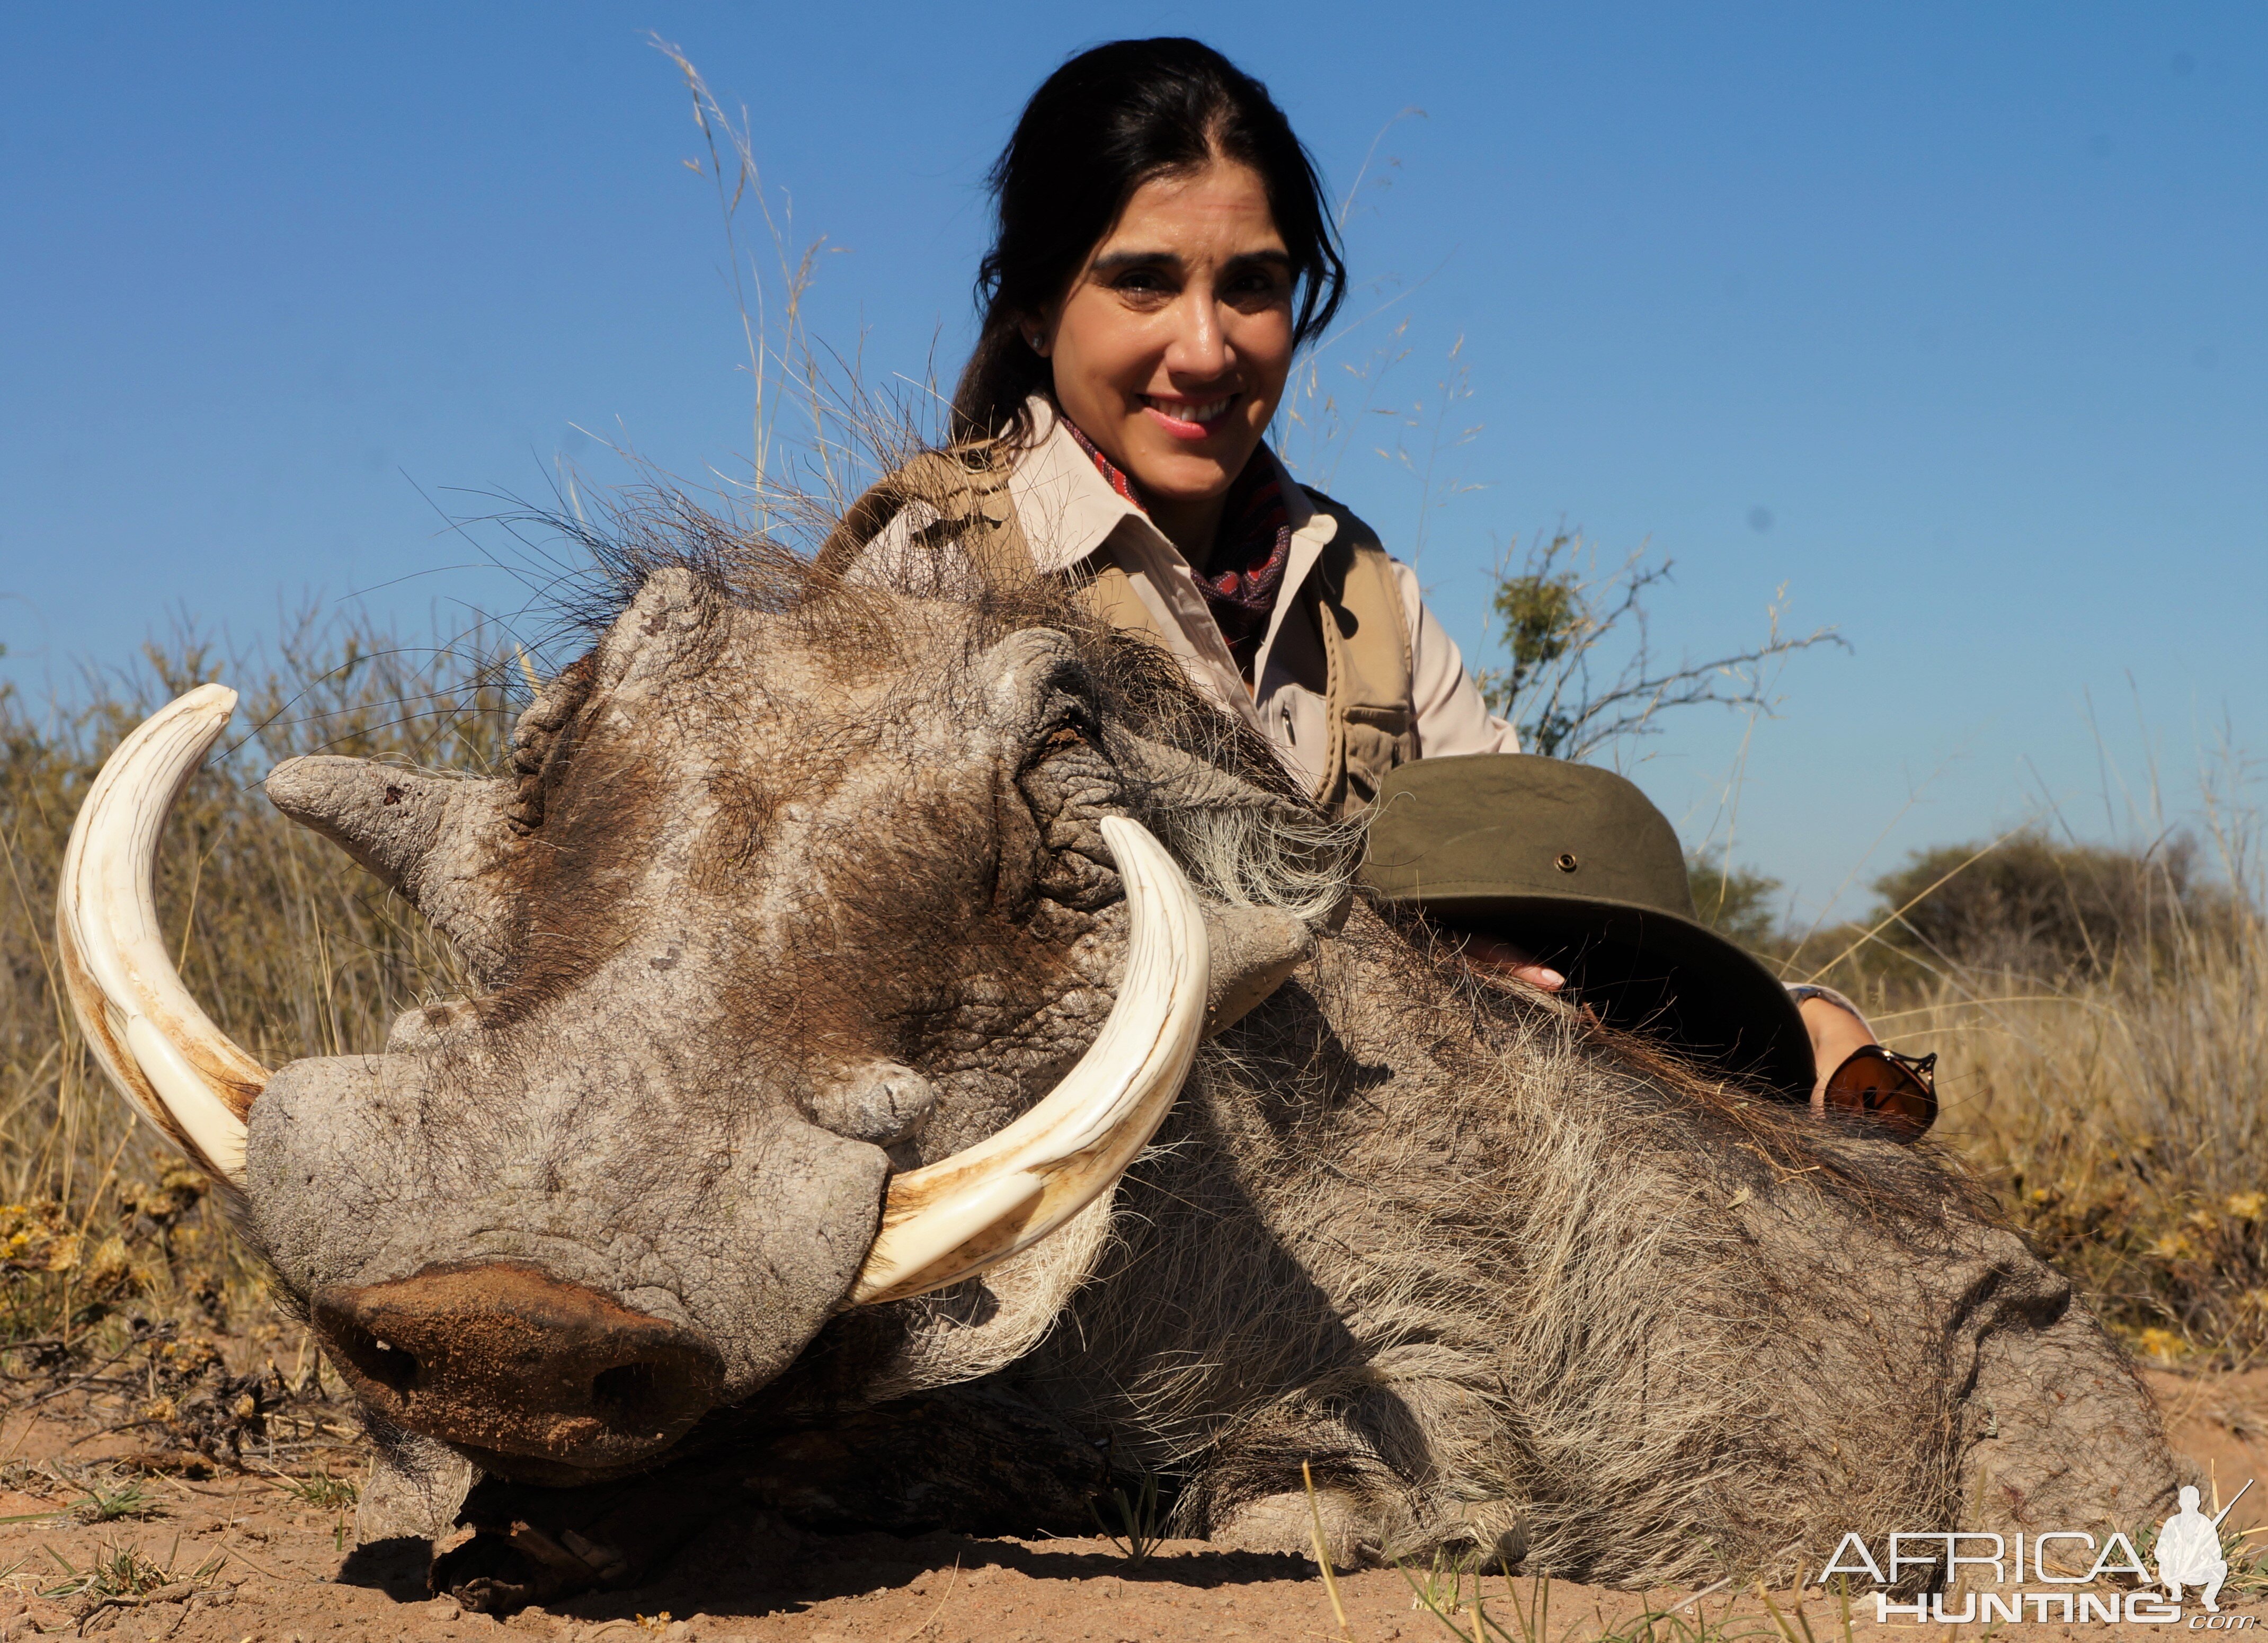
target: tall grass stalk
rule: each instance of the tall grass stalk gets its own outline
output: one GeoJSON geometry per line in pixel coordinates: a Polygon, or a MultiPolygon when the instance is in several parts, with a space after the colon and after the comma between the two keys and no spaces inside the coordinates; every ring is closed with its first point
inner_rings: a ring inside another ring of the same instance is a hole
{"type": "MultiPolygon", "coordinates": [[[[32,705],[12,690],[0,690],[0,839],[8,866],[0,887],[0,1260],[9,1302],[0,1339],[39,1333],[71,1313],[71,1287],[101,1242],[99,1219],[117,1213],[123,1183],[162,1177],[173,1160],[107,1084],[77,1031],[55,977],[53,926],[59,867],[71,823],[103,759],[148,711],[195,684],[219,678],[242,692],[231,736],[176,803],[161,849],[156,897],[185,982],[221,1027],[270,1066],[302,1056],[374,1049],[401,1006],[453,984],[454,958],[422,923],[329,844],[291,824],[269,807],[258,784],[276,760],[317,750],[480,772],[504,755],[510,722],[509,676],[482,632],[446,645],[408,648],[364,624],[309,619],[291,625],[269,658],[229,655],[195,637],[150,649],[130,676],[94,681],[80,700],[32,705]]],[[[158,1211],[169,1252],[179,1234],[158,1211]]],[[[142,1189],[136,1202],[160,1203],[156,1189],[142,1189]]],[[[217,1215],[207,1233],[225,1245],[217,1215]]]]}

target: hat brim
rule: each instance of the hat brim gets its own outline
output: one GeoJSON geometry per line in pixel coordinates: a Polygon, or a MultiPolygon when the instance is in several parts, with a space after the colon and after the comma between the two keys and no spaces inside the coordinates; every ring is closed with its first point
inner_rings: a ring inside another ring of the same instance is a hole
{"type": "Polygon", "coordinates": [[[1816,1079],[1815,1057],[1799,1007],[1783,984],[1753,954],[1698,922],[1653,907],[1603,899],[1498,894],[1427,895],[1408,903],[1446,922],[1500,936],[1567,976],[1571,993],[1618,1028],[1667,1037],[1679,1049],[1734,1076],[1762,1083],[1788,1100],[1808,1100],[1816,1079]]]}

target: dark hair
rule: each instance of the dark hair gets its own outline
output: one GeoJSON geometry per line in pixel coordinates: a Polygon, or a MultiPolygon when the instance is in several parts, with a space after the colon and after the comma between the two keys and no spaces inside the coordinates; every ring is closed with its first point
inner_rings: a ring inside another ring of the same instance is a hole
{"type": "Polygon", "coordinates": [[[1216,156],[1248,166],[1261,176],[1277,230],[1285,243],[1300,294],[1294,341],[1304,343],[1326,326],[1343,299],[1346,273],[1316,167],[1263,85],[1202,42],[1182,37],[1107,43],[1068,59],[1035,92],[988,180],[998,211],[995,239],[979,267],[976,294],[984,313],[980,335],[957,386],[953,406],[953,436],[960,440],[1029,436],[1026,401],[1050,383],[1050,367],[1025,343],[1019,324],[1059,298],[1141,184],[1160,176],[1195,170],[1216,156]]]}

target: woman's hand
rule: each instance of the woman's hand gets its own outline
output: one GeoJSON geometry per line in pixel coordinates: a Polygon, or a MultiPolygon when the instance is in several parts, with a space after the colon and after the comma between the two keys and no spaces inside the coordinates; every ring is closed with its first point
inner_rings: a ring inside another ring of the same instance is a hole
{"type": "MultiPolygon", "coordinates": [[[[1814,994],[1799,998],[1798,1008],[1813,1048],[1816,1078],[1810,1100],[1814,1112],[1824,1112],[1827,1080],[1856,1050],[1879,1042],[1859,1014],[1828,998],[1814,994]]],[[[1565,977],[1513,942],[1485,933],[1447,932],[1469,963],[1484,973],[1516,981],[1543,992],[1557,993],[1565,986],[1565,977]]]]}
{"type": "Polygon", "coordinates": [[[1566,984],[1562,973],[1541,963],[1518,946],[1497,937],[1472,932],[1464,936],[1462,944],[1462,955],[1477,969],[1521,983],[1543,992],[1557,993],[1566,984]]]}

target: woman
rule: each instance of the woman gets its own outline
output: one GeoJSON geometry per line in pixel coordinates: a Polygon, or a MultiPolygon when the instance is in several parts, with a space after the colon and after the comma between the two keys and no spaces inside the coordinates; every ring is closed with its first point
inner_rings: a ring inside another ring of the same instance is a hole
{"type": "MultiPolygon", "coordinates": [[[[1035,93],[993,173],[999,232],[981,269],[983,327],[954,400],[954,434],[961,449],[986,451],[1008,494],[1005,535],[983,547],[1073,580],[1106,618],[1153,637],[1182,661],[1200,689],[1267,737],[1326,809],[1345,814],[1367,804],[1388,770],[1418,756],[1512,750],[1513,729],[1490,715],[1453,642],[1425,608],[1416,579],[1351,512],[1295,483],[1262,439],[1283,397],[1296,349],[1319,333],[1340,304],[1345,276],[1312,164],[1263,87],[1196,41],[1166,40],[1108,44],[1071,59],[1035,93]]],[[[917,512],[882,532],[874,548],[889,555],[930,520],[917,512]]]]}
{"type": "MultiPolygon", "coordinates": [[[[850,538],[880,565],[918,549],[932,561],[941,545],[1068,578],[1105,619],[1162,643],[1206,695],[1261,732],[1327,811],[1350,814],[1370,804],[1390,770],[1419,758],[1517,752],[1513,727],[1490,713],[1454,644],[1425,605],[1415,577],[1344,506],[1295,483],[1264,442],[1299,349],[1322,331],[1344,298],[1345,271],[1315,167],[1263,86],[1200,41],[1164,39],[1110,43],[1074,56],[1038,88],[991,174],[998,231],[978,273],[983,325],[952,404],[962,501],[939,501],[953,486],[884,483],[852,511],[850,538]]],[[[1874,1039],[1853,1009],[1816,992],[1800,1002],[1822,1068],[1874,1039]]],[[[1472,933],[1469,957],[1549,991],[1564,978],[1497,937],[1472,933]]]]}

